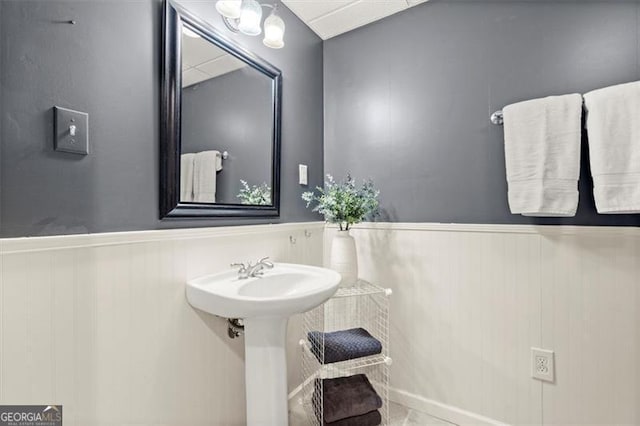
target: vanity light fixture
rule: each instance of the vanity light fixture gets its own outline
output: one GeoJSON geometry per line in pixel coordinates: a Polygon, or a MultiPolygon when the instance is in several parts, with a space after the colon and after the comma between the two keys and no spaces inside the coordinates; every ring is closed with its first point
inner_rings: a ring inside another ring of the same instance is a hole
{"type": "Polygon", "coordinates": [[[227,18],[232,19],[239,19],[241,15],[241,8],[242,0],[218,0],[215,6],[218,13],[227,18]]]}
{"type": "Polygon", "coordinates": [[[268,47],[278,49],[284,47],[284,40],[285,24],[281,17],[277,14],[277,5],[262,4],[255,0],[218,0],[216,3],[216,9],[221,16],[227,28],[234,33],[240,32],[247,35],[254,36],[260,35],[263,29],[260,24],[262,20],[262,7],[266,7],[272,9],[270,14],[264,21],[264,35],[263,44],[268,47]]]}

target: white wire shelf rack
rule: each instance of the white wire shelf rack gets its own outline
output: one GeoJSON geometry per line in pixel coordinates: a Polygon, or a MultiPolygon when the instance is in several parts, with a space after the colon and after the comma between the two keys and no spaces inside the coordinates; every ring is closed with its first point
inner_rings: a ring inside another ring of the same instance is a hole
{"type": "Polygon", "coordinates": [[[383,288],[364,280],[358,280],[354,286],[350,287],[342,287],[338,289],[336,293],[332,297],[332,299],[339,298],[369,295],[382,295],[389,296],[392,294],[392,290],[388,288],[383,288]]]}
{"type": "Polygon", "coordinates": [[[322,411],[323,391],[320,380],[361,374],[365,374],[382,401],[382,406],[379,410],[382,420],[382,425],[388,425],[389,421],[388,396],[389,370],[392,360],[389,354],[389,297],[392,291],[364,280],[359,280],[353,287],[341,287],[328,302],[304,314],[303,319],[303,328],[304,334],[301,340],[303,384],[302,403],[306,410],[309,423],[313,425],[323,425],[324,415],[322,411]],[[381,353],[363,357],[331,363],[325,363],[324,335],[313,343],[313,351],[308,337],[310,332],[331,332],[354,328],[363,328],[383,345],[381,353]]]}
{"type": "MultiPolygon", "coordinates": [[[[383,353],[354,359],[336,362],[326,364],[322,364],[312,352],[308,340],[302,339],[298,342],[303,348],[309,357],[310,361],[315,360],[317,364],[317,368],[318,372],[337,370],[344,372],[349,372],[353,370],[357,370],[362,368],[374,366],[380,364],[392,365],[392,358],[383,353]]],[[[320,376],[324,377],[321,373],[320,376]]]]}

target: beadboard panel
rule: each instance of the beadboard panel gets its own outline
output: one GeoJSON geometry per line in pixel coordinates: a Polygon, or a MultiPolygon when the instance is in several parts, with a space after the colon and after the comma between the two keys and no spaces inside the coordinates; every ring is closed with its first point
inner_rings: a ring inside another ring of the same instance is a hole
{"type": "MultiPolygon", "coordinates": [[[[511,225],[388,224],[358,225],[352,232],[357,241],[361,277],[392,288],[391,313],[392,396],[418,409],[434,408],[436,415],[461,424],[640,424],[640,261],[640,232],[637,228],[559,227],[511,225]],[[556,382],[547,384],[530,378],[530,347],[540,347],[555,350],[556,382]]],[[[328,228],[325,234],[325,260],[335,228],[328,228]]]]}
{"type": "MultiPolygon", "coordinates": [[[[65,425],[78,426],[127,425],[244,425],[244,351],[242,339],[228,339],[225,320],[194,310],[187,304],[184,293],[186,280],[227,268],[230,262],[269,256],[274,260],[318,265],[322,263],[323,223],[296,224],[190,230],[174,230],[133,233],[0,240],[0,404],[64,404],[65,425]]],[[[297,354],[300,325],[297,317],[290,321],[289,380],[291,390],[299,383],[299,363],[297,354]]]]}

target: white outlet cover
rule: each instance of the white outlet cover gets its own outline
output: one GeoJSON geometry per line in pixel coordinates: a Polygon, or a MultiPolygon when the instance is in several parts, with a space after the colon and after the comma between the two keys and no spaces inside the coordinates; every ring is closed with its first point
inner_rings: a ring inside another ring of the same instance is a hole
{"type": "Polygon", "coordinates": [[[532,347],[531,350],[531,376],[535,379],[550,382],[555,382],[555,374],[554,351],[532,347]]]}

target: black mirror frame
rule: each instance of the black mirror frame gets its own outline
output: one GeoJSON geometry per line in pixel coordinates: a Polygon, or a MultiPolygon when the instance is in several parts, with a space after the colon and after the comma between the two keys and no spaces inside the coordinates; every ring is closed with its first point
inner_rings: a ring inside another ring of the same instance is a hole
{"type": "Polygon", "coordinates": [[[163,44],[160,152],[160,218],[193,218],[238,217],[259,218],[278,217],[280,208],[280,170],[282,74],[280,70],[261,58],[223,36],[209,24],[189,12],[171,0],[164,0],[163,32],[163,44]],[[181,132],[181,90],[182,80],[181,57],[181,39],[183,22],[187,24],[199,35],[223,50],[237,57],[272,79],[273,94],[272,177],[272,205],[259,205],[187,203],[181,203],[179,191],[181,132]]]}

